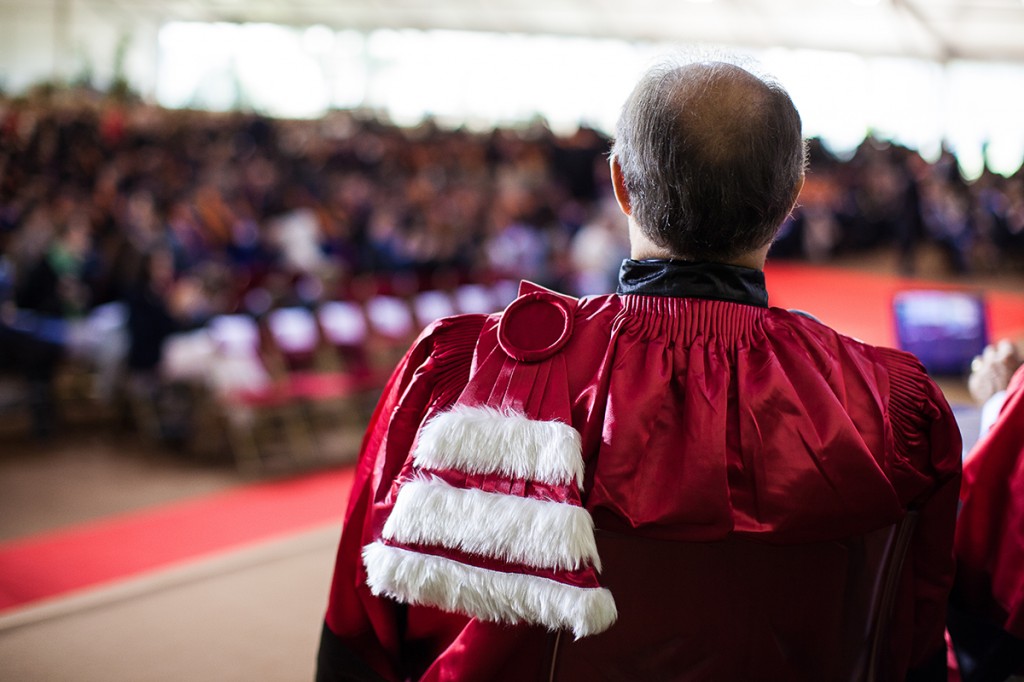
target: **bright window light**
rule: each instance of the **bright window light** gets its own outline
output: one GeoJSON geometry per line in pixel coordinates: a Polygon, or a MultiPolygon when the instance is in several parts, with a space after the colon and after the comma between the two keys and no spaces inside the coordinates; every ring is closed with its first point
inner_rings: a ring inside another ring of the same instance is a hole
{"type": "Polygon", "coordinates": [[[772,49],[764,52],[760,57],[764,70],[776,76],[789,92],[801,114],[805,136],[823,138],[833,150],[842,153],[851,151],[861,142],[872,127],[869,108],[871,83],[866,61],[852,54],[801,50],[772,49]]]}
{"type": "MultiPolygon", "coordinates": [[[[413,125],[430,116],[443,125],[465,125],[476,130],[544,118],[556,132],[570,131],[582,122],[611,133],[621,106],[639,75],[660,55],[679,51],[678,46],[631,43],[621,40],[432,30],[335,31],[325,26],[299,28],[262,24],[170,23],[160,30],[157,100],[165,106],[223,110],[238,106],[276,117],[318,117],[332,108],[365,108],[382,113],[398,124],[413,125]]],[[[990,168],[1005,174],[1015,171],[1024,156],[1024,126],[1019,125],[1019,112],[1024,111],[1024,66],[954,62],[947,66],[915,59],[870,58],[844,53],[803,50],[730,51],[749,57],[787,86],[800,110],[806,135],[820,137],[838,153],[852,152],[868,133],[920,150],[928,158],[934,158],[945,141],[957,153],[969,176],[981,173],[984,147],[990,168]]]]}
{"type": "Polygon", "coordinates": [[[157,100],[169,107],[191,107],[225,110],[237,107],[250,108],[272,116],[289,117],[311,117],[323,114],[331,104],[331,93],[324,75],[332,56],[334,33],[326,29],[328,43],[322,31],[302,32],[291,28],[267,24],[215,24],[171,23],[160,31],[160,73],[158,77],[157,100]]]}
{"type": "Polygon", "coordinates": [[[1024,66],[960,61],[950,64],[948,71],[949,96],[944,109],[950,147],[957,155],[966,174],[972,177],[980,174],[985,160],[983,150],[987,153],[989,166],[993,171],[1008,174],[1019,168],[1024,157],[1024,128],[1021,124],[1021,113],[1024,109],[1024,66]]]}
{"type": "Polygon", "coordinates": [[[192,106],[216,110],[230,109],[237,101],[236,89],[232,82],[231,67],[238,27],[231,24],[172,23],[163,27],[159,33],[160,69],[157,80],[156,97],[162,105],[178,108],[192,106]]]}

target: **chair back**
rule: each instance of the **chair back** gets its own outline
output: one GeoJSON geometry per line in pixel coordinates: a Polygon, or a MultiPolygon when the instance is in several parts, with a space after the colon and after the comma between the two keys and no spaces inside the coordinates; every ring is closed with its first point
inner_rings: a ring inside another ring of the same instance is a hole
{"type": "Polygon", "coordinates": [[[252,317],[244,314],[225,314],[216,316],[208,322],[207,328],[211,337],[217,345],[219,350],[225,353],[258,353],[260,345],[260,334],[258,325],[252,317]]]}
{"type": "Polygon", "coordinates": [[[311,353],[315,351],[319,342],[319,332],[314,315],[307,309],[299,307],[289,307],[272,310],[267,316],[268,329],[275,343],[281,351],[287,354],[300,354],[311,353]]]}
{"type": "Polygon", "coordinates": [[[404,300],[396,296],[384,295],[377,295],[366,302],[366,313],[371,330],[376,334],[387,339],[397,341],[403,341],[415,334],[415,325],[410,307],[404,300]]]}
{"type": "Polygon", "coordinates": [[[315,364],[316,356],[320,343],[320,332],[316,318],[310,310],[298,306],[275,309],[269,312],[266,318],[269,335],[288,370],[306,369],[315,364]]]}
{"type": "Polygon", "coordinates": [[[271,378],[260,355],[261,342],[259,325],[254,318],[244,314],[225,314],[216,316],[207,323],[206,330],[214,345],[215,359],[210,368],[210,373],[206,378],[207,383],[218,393],[227,394],[265,389],[270,383],[271,378]]]}
{"type": "Polygon", "coordinates": [[[326,339],[334,346],[361,346],[366,342],[368,333],[366,318],[360,305],[354,302],[347,301],[329,301],[322,304],[318,310],[317,316],[326,339]]]}

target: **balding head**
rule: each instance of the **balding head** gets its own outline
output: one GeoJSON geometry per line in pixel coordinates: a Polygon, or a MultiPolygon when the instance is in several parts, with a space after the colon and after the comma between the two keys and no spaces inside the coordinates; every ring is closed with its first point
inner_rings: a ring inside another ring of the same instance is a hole
{"type": "Polygon", "coordinates": [[[653,69],[641,80],[626,103],[618,124],[614,154],[621,167],[632,217],[647,238],[676,257],[694,260],[725,262],[768,245],[790,211],[802,181],[805,158],[799,115],[784,89],[737,66],[721,62],[702,62],[653,69]]]}

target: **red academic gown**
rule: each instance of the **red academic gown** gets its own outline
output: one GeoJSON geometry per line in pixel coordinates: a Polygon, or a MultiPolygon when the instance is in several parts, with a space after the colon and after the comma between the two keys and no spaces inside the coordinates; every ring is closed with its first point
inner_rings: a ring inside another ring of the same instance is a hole
{"type": "MultiPolygon", "coordinates": [[[[552,678],[552,653],[561,636],[537,625],[497,623],[421,605],[405,605],[370,592],[360,552],[378,541],[409,471],[419,429],[430,418],[465,400],[534,412],[555,409],[578,433],[585,470],[577,501],[590,513],[599,533],[663,544],[666,557],[681,546],[714,553],[735,543],[789,550],[859,536],[898,522],[913,508],[918,520],[896,586],[893,621],[882,654],[890,680],[942,660],[945,605],[953,574],[952,537],[960,479],[960,436],[949,406],[914,357],[896,350],[872,347],[839,334],[811,318],[768,306],[761,272],[725,266],[626,261],[618,294],[573,300],[525,287],[526,298],[540,302],[494,316],[470,315],[440,320],[425,331],[395,370],[366,433],[343,530],[321,646],[319,679],[523,680],[552,678]]],[[[687,641],[666,640],[673,651],[649,651],[605,677],[630,680],[631,664],[643,680],[821,679],[799,660],[814,653],[788,645],[781,631],[812,642],[816,632],[834,621],[830,604],[754,597],[726,607],[730,578],[695,571],[694,582],[706,581],[720,598],[688,597],[688,603],[651,604],[661,614],[650,623],[667,621],[696,637],[711,622],[729,637],[679,657],[687,641]]],[[[837,572],[825,565],[802,576],[808,595],[827,594],[837,572]]],[[[664,574],[657,549],[644,570],[662,582],[673,580],[664,574]]],[[[617,650],[615,627],[592,639],[617,650]]],[[[571,583],[576,578],[551,571],[550,579],[571,583]]],[[[594,679],[591,675],[565,673],[559,679],[594,679]]]]}
{"type": "Polygon", "coordinates": [[[979,679],[992,670],[994,677],[999,679],[1015,669],[1019,673],[1024,657],[1024,367],[1012,376],[1005,401],[993,426],[975,445],[964,464],[961,506],[955,537],[957,576],[953,602],[957,619],[950,622],[950,631],[961,654],[971,657],[968,667],[975,667],[979,679]]]}

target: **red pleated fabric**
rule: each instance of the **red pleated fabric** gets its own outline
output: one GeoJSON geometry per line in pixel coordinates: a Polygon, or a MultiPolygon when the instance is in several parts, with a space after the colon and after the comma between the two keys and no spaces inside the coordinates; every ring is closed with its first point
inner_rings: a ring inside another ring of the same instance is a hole
{"type": "Polygon", "coordinates": [[[964,608],[989,618],[1016,638],[1024,639],[1024,367],[1014,375],[998,419],[988,433],[976,444],[964,466],[964,482],[961,495],[962,505],[956,534],[955,549],[958,562],[958,583],[964,608]]]}
{"type": "MultiPolygon", "coordinates": [[[[953,576],[952,533],[959,489],[961,439],[949,407],[916,359],[898,351],[867,346],[806,318],[777,309],[724,301],[632,295],[583,298],[575,307],[571,337],[558,350],[559,362],[535,369],[502,362],[488,385],[486,402],[537,408],[565,401],[573,427],[580,433],[586,470],[581,501],[601,529],[661,540],[703,542],[742,537],[779,545],[826,541],[864,533],[895,522],[913,506],[921,516],[904,575],[889,652],[903,671],[942,649],[944,605],[953,576]]],[[[329,629],[387,679],[462,680],[543,680],[554,637],[539,628],[485,623],[427,608],[402,606],[369,594],[358,556],[360,548],[379,538],[400,478],[411,470],[411,451],[417,428],[433,414],[453,404],[474,373],[506,356],[499,340],[499,316],[449,319],[429,330],[403,362],[385,393],[366,438],[342,540],[327,619],[329,629]]],[[[562,323],[538,316],[536,325],[562,323]]]]}

